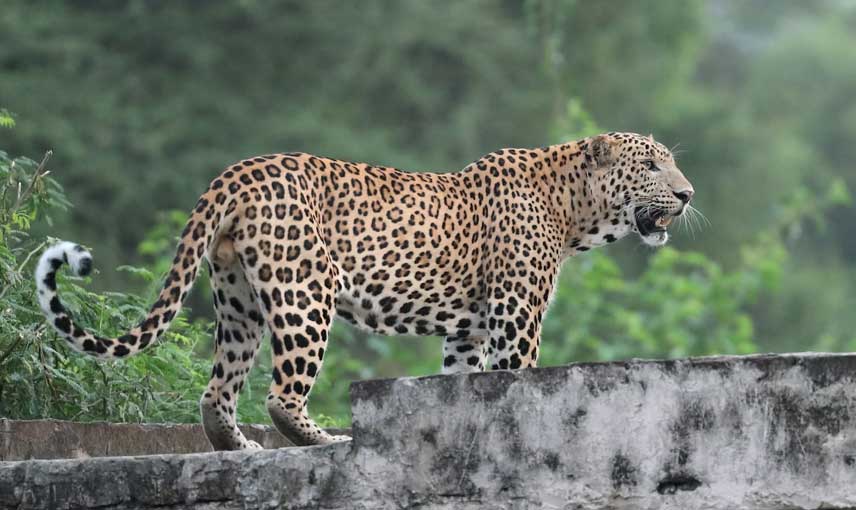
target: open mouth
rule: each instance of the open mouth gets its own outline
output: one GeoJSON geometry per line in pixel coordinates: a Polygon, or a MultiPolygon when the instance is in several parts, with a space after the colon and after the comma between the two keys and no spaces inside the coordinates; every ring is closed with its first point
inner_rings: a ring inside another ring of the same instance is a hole
{"type": "Polygon", "coordinates": [[[648,208],[644,207],[637,207],[634,213],[638,230],[640,235],[645,236],[660,232],[665,232],[673,220],[674,216],[658,210],[652,211],[648,208]]]}

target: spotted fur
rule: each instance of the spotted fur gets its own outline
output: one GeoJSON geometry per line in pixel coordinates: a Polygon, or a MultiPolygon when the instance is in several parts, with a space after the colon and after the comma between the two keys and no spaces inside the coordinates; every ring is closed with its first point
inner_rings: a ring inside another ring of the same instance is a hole
{"type": "Polygon", "coordinates": [[[682,214],[693,189],[677,168],[670,152],[651,138],[629,133],[611,133],[565,144],[535,149],[505,149],[488,154],[456,174],[416,173],[295,153],[250,158],[223,171],[201,196],[183,232],[164,286],[146,318],[129,332],[116,338],[99,337],[75,324],[56,292],[56,271],[66,262],[77,275],[89,273],[93,259],[81,246],[62,242],[43,253],[36,274],[40,304],[50,324],[77,350],[103,359],[130,356],[153,344],[176,316],[204,258],[209,264],[217,318],[214,369],[200,404],[206,433],[216,449],[258,448],[236,427],[235,412],[238,397],[265,331],[270,331],[274,367],[267,406],[278,429],[296,444],[323,444],[347,438],[327,435],[307,415],[307,399],[323,364],[331,321],[336,316],[379,334],[444,335],[443,369],[445,373],[534,367],[538,359],[541,323],[564,258],[617,240],[634,231],[650,245],[663,245],[668,239],[662,220],[682,214]]]}

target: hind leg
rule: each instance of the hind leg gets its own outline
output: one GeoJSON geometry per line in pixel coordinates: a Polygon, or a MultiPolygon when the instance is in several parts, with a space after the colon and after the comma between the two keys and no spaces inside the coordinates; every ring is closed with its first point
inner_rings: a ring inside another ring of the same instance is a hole
{"type": "Polygon", "coordinates": [[[261,449],[257,443],[247,440],[237,425],[235,415],[239,394],[250,371],[264,331],[264,321],[258,310],[256,299],[231,249],[231,241],[223,241],[211,256],[212,261],[209,265],[217,319],[215,346],[215,360],[210,381],[200,402],[205,433],[215,450],[261,449]]]}
{"type": "Polygon", "coordinates": [[[267,400],[267,408],[277,429],[297,446],[323,444],[349,439],[345,436],[332,436],[319,427],[309,416],[307,410],[307,399],[321,369],[334,309],[337,274],[326,249],[311,225],[302,223],[289,226],[288,240],[278,227],[272,236],[262,236],[254,242],[244,241],[237,243],[238,253],[245,272],[259,299],[261,311],[271,332],[273,359],[272,382],[267,400]],[[269,260],[265,256],[265,251],[273,255],[269,260]]]}

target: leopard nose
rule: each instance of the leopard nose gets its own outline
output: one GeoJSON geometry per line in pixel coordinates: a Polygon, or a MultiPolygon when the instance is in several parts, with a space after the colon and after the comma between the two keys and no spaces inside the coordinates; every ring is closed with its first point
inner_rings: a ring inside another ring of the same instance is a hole
{"type": "Polygon", "coordinates": [[[692,198],[694,194],[694,190],[692,188],[680,191],[673,191],[674,195],[679,199],[685,204],[689,203],[692,198]]]}

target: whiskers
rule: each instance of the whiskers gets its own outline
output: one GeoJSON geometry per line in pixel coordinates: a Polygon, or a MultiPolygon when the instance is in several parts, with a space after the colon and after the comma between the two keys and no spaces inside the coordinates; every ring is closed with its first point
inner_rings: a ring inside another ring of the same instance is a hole
{"type": "MultiPolygon", "coordinates": [[[[635,208],[640,208],[642,213],[645,215],[652,216],[658,213],[668,214],[668,208],[657,202],[655,198],[646,198],[644,199],[639,199],[635,200],[635,208]]],[[[632,200],[628,197],[625,201],[625,206],[630,204],[632,200]]]]}
{"type": "Polygon", "coordinates": [[[689,204],[686,204],[684,214],[678,217],[678,227],[690,232],[691,235],[694,239],[696,231],[701,231],[704,226],[710,226],[712,225],[705,215],[696,208],[689,204]]]}
{"type": "Polygon", "coordinates": [[[679,149],[680,145],[680,142],[677,142],[670,150],[670,151],[675,159],[680,155],[686,152],[688,152],[687,151],[683,149],[679,149]]]}

